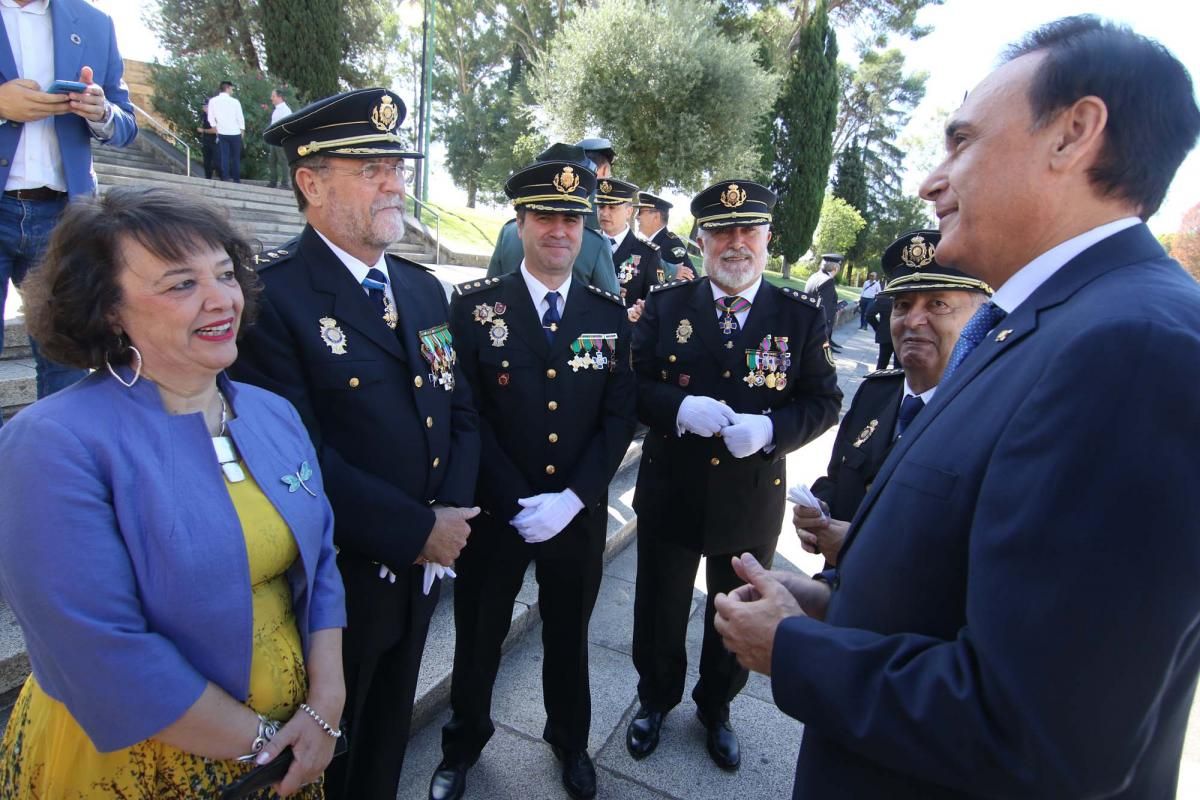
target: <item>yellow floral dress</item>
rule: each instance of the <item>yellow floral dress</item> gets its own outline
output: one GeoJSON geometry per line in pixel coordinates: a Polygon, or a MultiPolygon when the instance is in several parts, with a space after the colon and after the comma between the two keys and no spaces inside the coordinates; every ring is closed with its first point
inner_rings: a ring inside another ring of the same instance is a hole
{"type": "MultiPolygon", "coordinates": [[[[46,694],[31,675],[22,688],[0,746],[0,798],[7,800],[201,800],[218,797],[221,788],[252,768],[253,764],[210,760],[150,739],[116,752],[100,753],[64,705],[46,694]]],[[[253,605],[253,647],[248,706],[272,719],[288,721],[307,694],[307,686],[302,649],[286,573],[299,554],[290,530],[242,464],[247,480],[227,485],[244,532],[252,585],[253,605]]],[[[292,796],[309,800],[321,800],[325,793],[319,781],[292,796]]],[[[272,798],[278,795],[268,790],[254,798],[272,798]]],[[[248,750],[252,732],[247,730],[246,743],[248,750]]],[[[80,653],[81,669],[87,656],[80,653]]]]}

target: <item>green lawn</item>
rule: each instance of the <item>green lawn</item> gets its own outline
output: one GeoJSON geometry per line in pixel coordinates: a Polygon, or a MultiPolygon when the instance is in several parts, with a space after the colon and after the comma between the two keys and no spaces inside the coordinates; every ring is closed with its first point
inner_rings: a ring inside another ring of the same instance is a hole
{"type": "MultiPolygon", "coordinates": [[[[440,217],[440,236],[444,245],[457,252],[491,255],[502,225],[513,216],[510,209],[488,210],[446,205],[431,202],[427,205],[435,210],[440,217]]],[[[421,220],[432,229],[434,225],[434,217],[424,213],[421,220]]],[[[408,207],[411,214],[413,205],[410,199],[408,207]]]]}

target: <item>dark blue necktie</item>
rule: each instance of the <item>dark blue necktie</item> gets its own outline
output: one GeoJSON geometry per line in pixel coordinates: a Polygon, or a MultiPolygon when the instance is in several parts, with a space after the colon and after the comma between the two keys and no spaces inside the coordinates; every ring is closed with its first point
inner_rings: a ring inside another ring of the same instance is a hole
{"type": "Polygon", "coordinates": [[[979,308],[964,327],[960,334],[940,381],[945,382],[994,327],[1008,314],[996,304],[989,301],[979,308]]]}
{"type": "Polygon", "coordinates": [[[925,406],[925,402],[921,397],[914,395],[908,395],[904,399],[900,408],[897,420],[897,438],[903,435],[916,416],[925,406]]]}
{"type": "Polygon", "coordinates": [[[542,322],[546,337],[548,342],[553,343],[554,337],[559,325],[561,318],[558,308],[558,302],[560,298],[560,294],[556,291],[551,291],[546,294],[545,299],[549,306],[542,318],[542,322]]]}
{"type": "Polygon", "coordinates": [[[368,296],[381,319],[385,316],[385,300],[386,278],[382,272],[374,267],[367,272],[367,277],[363,279],[362,284],[367,290],[368,296]]]}

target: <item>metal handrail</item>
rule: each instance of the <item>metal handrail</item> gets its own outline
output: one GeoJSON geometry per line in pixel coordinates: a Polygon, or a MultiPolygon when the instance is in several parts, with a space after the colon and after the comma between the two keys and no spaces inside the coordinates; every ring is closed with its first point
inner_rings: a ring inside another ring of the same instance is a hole
{"type": "Polygon", "coordinates": [[[131,103],[135,111],[139,113],[147,119],[158,132],[168,137],[178,146],[182,146],[185,153],[185,162],[186,176],[190,177],[191,159],[191,149],[189,145],[166,126],[149,113],[136,104],[131,103]]]}
{"type": "Polygon", "coordinates": [[[409,199],[413,200],[414,204],[424,210],[431,214],[435,217],[435,265],[440,265],[440,214],[430,205],[422,201],[414,195],[410,195],[409,199]]]}

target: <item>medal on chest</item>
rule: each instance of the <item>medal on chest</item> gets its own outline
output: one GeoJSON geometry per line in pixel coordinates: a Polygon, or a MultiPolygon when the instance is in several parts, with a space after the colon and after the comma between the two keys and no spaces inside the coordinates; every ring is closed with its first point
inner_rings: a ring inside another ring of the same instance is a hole
{"type": "Polygon", "coordinates": [[[583,334],[574,341],[570,347],[574,357],[567,361],[573,372],[589,369],[601,370],[615,366],[615,350],[617,342],[617,333],[604,333],[602,334],[583,334]]]}
{"type": "Polygon", "coordinates": [[[455,384],[454,367],[457,361],[457,356],[453,346],[453,339],[446,323],[419,332],[420,348],[422,354],[430,366],[429,380],[447,391],[453,391],[455,384]]]}
{"type": "Polygon", "coordinates": [[[508,327],[506,322],[502,317],[508,308],[504,303],[498,302],[494,304],[481,304],[476,306],[473,312],[473,317],[475,321],[489,328],[488,333],[490,343],[494,347],[503,347],[508,337],[508,327]]]}
{"type": "Polygon", "coordinates": [[[621,284],[625,284],[629,282],[639,274],[640,255],[633,255],[618,267],[618,279],[621,284]]]}
{"type": "Polygon", "coordinates": [[[767,335],[759,344],[758,349],[746,349],[746,361],[748,372],[743,381],[752,388],[762,387],[782,391],[786,388],[788,381],[786,373],[791,364],[791,354],[789,350],[789,337],[767,335]]]}

